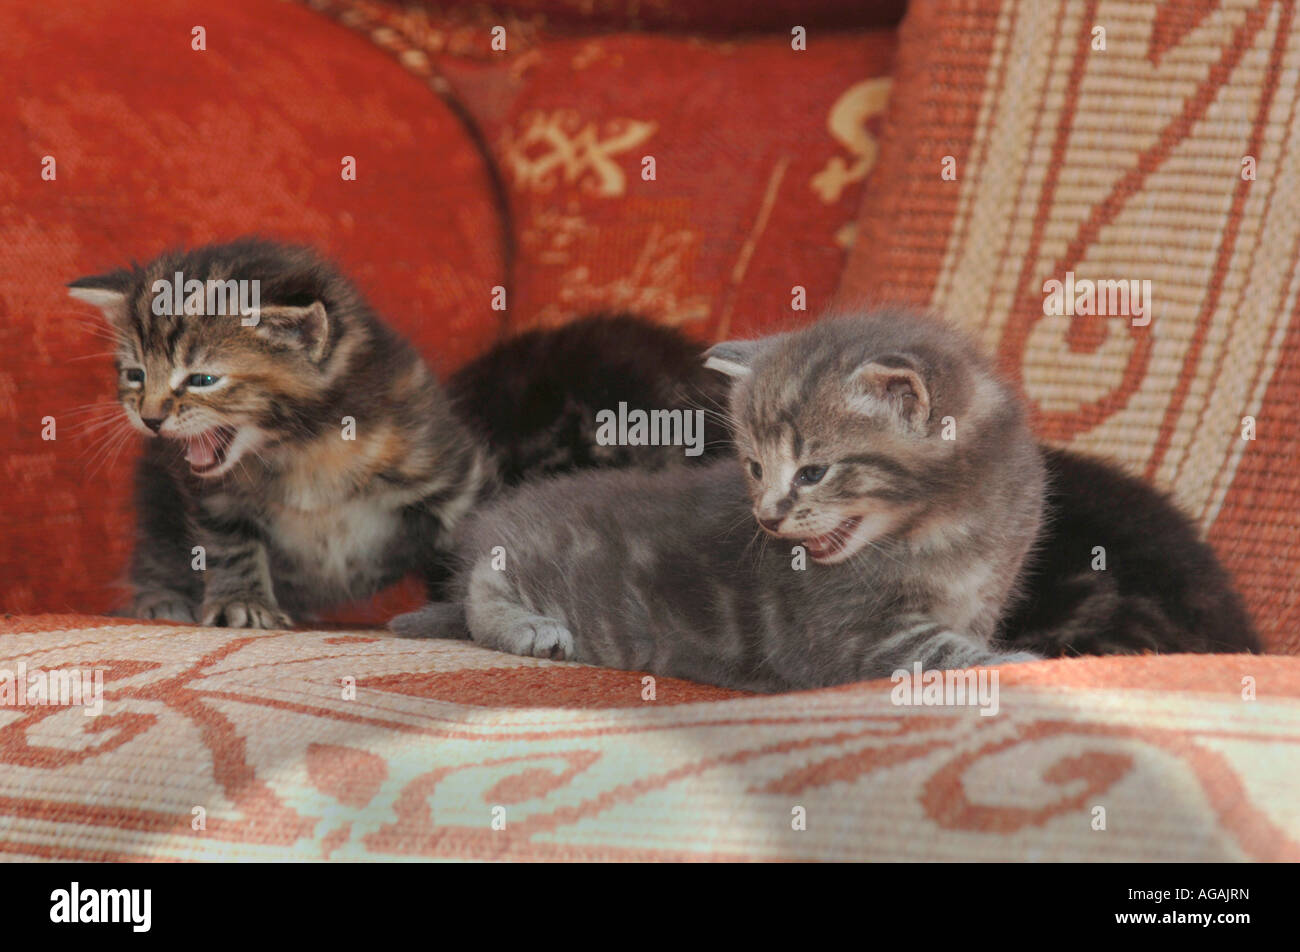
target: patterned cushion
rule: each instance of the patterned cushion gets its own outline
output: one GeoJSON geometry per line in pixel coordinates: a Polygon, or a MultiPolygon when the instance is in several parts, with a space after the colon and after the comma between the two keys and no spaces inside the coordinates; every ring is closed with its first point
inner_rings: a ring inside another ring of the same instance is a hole
{"type": "MultiPolygon", "coordinates": [[[[505,175],[514,216],[519,258],[509,310],[517,326],[553,324],[592,309],[633,309],[707,339],[777,327],[826,307],[840,280],[861,192],[878,152],[875,137],[888,95],[895,37],[893,29],[810,31],[806,51],[793,50],[789,28],[723,37],[701,34],[578,31],[543,17],[375,4],[362,0],[318,0],[312,5],[374,39],[413,71],[443,77],[479,123],[505,175]],[[507,51],[494,52],[488,43],[494,23],[506,29],[507,51]],[[806,311],[790,310],[794,285],[805,288],[806,311]],[[654,158],[654,181],[642,179],[645,157],[654,158]]],[[[690,17],[704,11],[688,5],[677,9],[690,17]]]]}
{"type": "Polygon", "coordinates": [[[659,678],[651,701],[639,675],[501,655],[461,642],[410,642],[362,631],[253,632],[126,624],[66,616],[19,619],[0,624],[0,669],[40,672],[103,669],[105,706],[96,718],[70,707],[0,707],[0,857],[76,859],[710,859],[1231,861],[1300,859],[1300,816],[1292,784],[1300,730],[1300,657],[1216,656],[1074,659],[1002,669],[995,716],[973,707],[897,706],[888,681],[772,697],[751,697],[659,678]]]}
{"type": "Polygon", "coordinates": [[[1057,5],[1025,0],[917,0],[902,27],[895,86],[876,173],[864,199],[859,238],[844,277],[840,300],[889,299],[933,307],[974,330],[1022,382],[1044,436],[1107,456],[1173,492],[1220,551],[1274,650],[1300,651],[1300,415],[1300,320],[1296,319],[1300,233],[1300,126],[1297,121],[1300,38],[1289,4],[1123,0],[1057,5]],[[1125,316],[1049,316],[1044,282],[1075,279],[1149,281],[1153,298],[1149,325],[1125,316]],[[945,156],[957,174],[944,178],[945,156]]]}

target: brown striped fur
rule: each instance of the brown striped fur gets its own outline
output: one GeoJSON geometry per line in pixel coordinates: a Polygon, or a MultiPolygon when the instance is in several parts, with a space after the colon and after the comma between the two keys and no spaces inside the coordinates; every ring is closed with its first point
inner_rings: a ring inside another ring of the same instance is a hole
{"type": "Polygon", "coordinates": [[[451,529],[495,479],[487,448],[455,417],[437,381],[414,350],[376,317],[352,284],[308,249],[248,239],[164,255],[147,264],[75,281],[70,293],[101,306],[118,341],[119,399],[132,425],[150,438],[136,477],[140,538],[132,561],[133,615],[252,627],[282,626],[347,599],[363,597],[417,568],[434,577],[451,529]],[[240,314],[154,314],[154,282],[179,272],[187,279],[260,281],[261,319],[250,327],[240,314]],[[214,451],[215,466],[197,471],[192,458],[194,444],[214,451]],[[192,374],[211,374],[220,382],[210,387],[188,385],[192,374]]]}

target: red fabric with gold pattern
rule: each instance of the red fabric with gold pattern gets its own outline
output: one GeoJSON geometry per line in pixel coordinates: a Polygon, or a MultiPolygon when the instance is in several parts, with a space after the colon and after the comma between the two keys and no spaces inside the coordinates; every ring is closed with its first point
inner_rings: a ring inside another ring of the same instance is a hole
{"type": "Polygon", "coordinates": [[[794,50],[788,29],[722,38],[697,35],[577,31],[537,17],[390,6],[362,0],[321,0],[313,5],[381,44],[413,72],[443,76],[484,129],[509,186],[520,256],[509,308],[516,327],[555,323],[596,308],[634,309],[705,339],[769,330],[827,307],[842,272],[863,185],[876,159],[876,135],[888,94],[895,36],[892,30],[810,31],[806,49],[794,50]],[[503,26],[506,50],[491,49],[492,26],[503,26]],[[792,287],[803,287],[804,311],[792,311],[792,287]],[[646,157],[654,158],[654,181],[643,179],[646,157]]]}
{"type": "Polygon", "coordinates": [[[714,339],[772,329],[792,320],[792,287],[803,287],[809,314],[826,306],[841,274],[862,183],[876,156],[872,128],[886,105],[892,35],[872,33],[814,37],[814,52],[793,51],[787,37],[757,38],[725,44],[636,36],[554,41],[544,45],[513,105],[500,141],[503,160],[513,186],[525,272],[519,277],[519,320],[554,324],[569,314],[597,307],[631,308],[714,339]],[[642,178],[649,159],[654,162],[654,181],[642,178]]]}

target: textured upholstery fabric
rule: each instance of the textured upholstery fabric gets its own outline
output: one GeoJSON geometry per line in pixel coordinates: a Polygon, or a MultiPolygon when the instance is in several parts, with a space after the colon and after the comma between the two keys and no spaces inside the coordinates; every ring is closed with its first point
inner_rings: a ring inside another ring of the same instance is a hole
{"type": "Polygon", "coordinates": [[[0,857],[204,859],[773,859],[1300,860],[1300,816],[1293,785],[1300,746],[1300,658],[1210,655],[1082,659],[1015,666],[1000,672],[997,714],[984,717],[977,707],[897,706],[888,680],[776,697],[748,697],[660,678],[650,701],[638,675],[497,654],[460,642],[402,642],[370,632],[255,632],[135,625],[68,617],[26,619],[0,627],[0,667],[25,662],[31,670],[105,669],[103,712],[95,718],[69,707],[0,708],[0,857]],[[1257,700],[1243,699],[1245,677],[1255,679],[1257,700]],[[355,679],[356,697],[344,700],[346,679],[355,679]]]}
{"type": "MultiPolygon", "coordinates": [[[[788,32],[794,25],[836,29],[896,26],[906,5],[905,0],[782,0],[710,2],[706,0],[505,0],[487,5],[496,12],[494,22],[500,22],[503,14],[531,21],[542,20],[557,27],[582,28],[724,31],[729,34],[761,30],[788,32]]],[[[437,15],[462,10],[466,5],[425,0],[420,5],[437,15]]]]}
{"type": "Polygon", "coordinates": [[[780,326],[825,309],[840,278],[863,187],[878,154],[876,138],[889,89],[895,34],[891,29],[811,31],[807,50],[793,50],[788,28],[721,38],[690,34],[578,30],[569,20],[379,4],[355,0],[320,0],[313,6],[385,47],[413,73],[444,78],[474,114],[502,167],[513,207],[519,256],[511,314],[519,327],[559,321],[593,308],[630,308],[708,339],[780,326]],[[492,51],[489,34],[495,24],[505,29],[506,51],[492,51]],[[791,311],[791,287],[806,288],[806,311],[791,311]],[[645,157],[655,159],[655,180],[642,178],[645,157]]]}
{"type": "Polygon", "coordinates": [[[1192,2],[1041,3],[1034,0],[917,0],[903,24],[895,85],[878,168],[864,200],[860,237],[844,277],[841,300],[886,299],[932,307],[973,330],[1022,383],[1042,434],[1054,441],[1108,456],[1173,493],[1206,532],[1236,579],[1269,647],[1300,651],[1300,417],[1300,321],[1297,317],[1300,194],[1291,185],[1300,169],[1295,71],[1300,64],[1300,36],[1292,4],[1192,2]],[[1150,280],[1153,310],[1147,327],[1122,317],[1045,316],[1044,282],[1065,280],[1069,271],[1081,279],[1150,280]],[[945,155],[955,160],[956,180],[940,177],[945,155]],[[1095,27],[1105,27],[1105,50],[1094,49],[1095,27]],[[1255,421],[1255,440],[1242,439],[1247,416],[1255,421]]]}

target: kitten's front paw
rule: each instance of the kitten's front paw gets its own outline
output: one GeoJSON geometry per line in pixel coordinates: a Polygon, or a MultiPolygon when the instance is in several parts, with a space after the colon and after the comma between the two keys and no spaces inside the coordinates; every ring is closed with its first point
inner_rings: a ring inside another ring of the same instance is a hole
{"type": "Polygon", "coordinates": [[[195,609],[192,603],[182,595],[167,589],[137,593],[124,613],[130,618],[168,620],[192,623],[196,621],[195,609]]]}
{"type": "Polygon", "coordinates": [[[521,623],[508,634],[518,646],[514,653],[541,658],[556,660],[568,660],[574,657],[575,652],[573,636],[569,630],[559,623],[543,617],[538,617],[531,621],[521,623]]]}
{"type": "Polygon", "coordinates": [[[389,621],[387,628],[399,637],[408,638],[427,638],[460,639],[468,638],[465,622],[463,607],[457,603],[439,602],[430,602],[418,610],[396,616],[389,621]]]}
{"type": "Polygon", "coordinates": [[[204,604],[202,611],[202,625],[209,626],[240,628],[281,629],[292,627],[292,620],[285,612],[254,599],[236,598],[224,601],[211,601],[204,604]]]}

